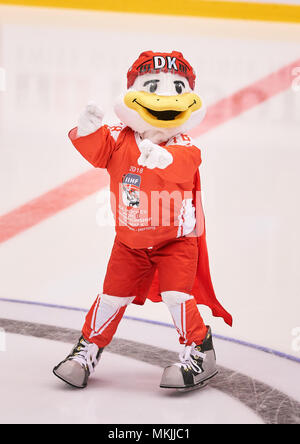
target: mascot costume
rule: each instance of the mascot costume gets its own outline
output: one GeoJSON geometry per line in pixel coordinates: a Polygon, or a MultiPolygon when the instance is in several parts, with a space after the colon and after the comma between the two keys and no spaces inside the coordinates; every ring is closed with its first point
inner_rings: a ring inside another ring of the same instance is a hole
{"type": "Polygon", "coordinates": [[[90,103],[80,116],[77,127],[70,131],[69,137],[75,147],[94,167],[107,169],[110,176],[111,204],[116,226],[116,235],[102,290],[87,315],[80,339],[66,359],[57,365],[53,371],[56,376],[71,385],[80,388],[85,387],[101,356],[103,350],[111,341],[128,305],[132,303],[143,305],[146,299],[167,304],[181,343],[185,346],[177,362],[164,369],[160,387],[185,390],[203,386],[205,382],[217,374],[216,360],[210,327],[205,325],[196,304],[203,304],[210,307],[214,316],[221,316],[227,324],[232,325],[232,319],[215,297],[210,275],[205,235],[205,226],[200,194],[199,168],[201,161],[201,153],[185,132],[200,124],[206,114],[202,99],[194,93],[195,79],[194,70],[180,52],[162,53],[148,51],[142,53],[129,70],[127,76],[127,92],[115,103],[115,112],[121,122],[115,126],[102,125],[103,112],[97,105],[90,103]]]}

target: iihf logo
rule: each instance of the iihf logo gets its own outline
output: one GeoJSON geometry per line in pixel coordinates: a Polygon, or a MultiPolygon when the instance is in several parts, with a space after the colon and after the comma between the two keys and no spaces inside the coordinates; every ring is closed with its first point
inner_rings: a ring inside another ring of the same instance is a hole
{"type": "Polygon", "coordinates": [[[124,175],[122,179],[122,196],[123,202],[126,206],[131,207],[135,207],[135,208],[139,207],[140,201],[140,194],[141,176],[134,174],[129,173],[125,175],[124,175]]]}

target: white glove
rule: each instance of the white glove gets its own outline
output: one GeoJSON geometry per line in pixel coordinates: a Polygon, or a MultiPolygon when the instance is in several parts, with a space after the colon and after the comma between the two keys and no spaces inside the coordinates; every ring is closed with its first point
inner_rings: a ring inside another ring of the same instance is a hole
{"type": "Polygon", "coordinates": [[[79,118],[78,123],[77,136],[80,137],[86,136],[93,133],[99,129],[102,125],[102,121],[104,114],[102,110],[94,102],[90,102],[81,114],[79,118]]]}
{"type": "Polygon", "coordinates": [[[148,139],[144,139],[139,145],[139,147],[141,154],[138,160],[138,164],[147,168],[152,169],[157,168],[164,169],[168,166],[173,162],[173,158],[172,154],[162,147],[152,142],[148,139]]]}

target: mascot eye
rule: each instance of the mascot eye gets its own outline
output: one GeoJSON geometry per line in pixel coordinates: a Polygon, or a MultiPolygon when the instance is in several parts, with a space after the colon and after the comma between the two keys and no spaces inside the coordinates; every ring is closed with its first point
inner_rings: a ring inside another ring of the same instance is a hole
{"type": "Polygon", "coordinates": [[[175,83],[175,89],[177,93],[177,94],[181,94],[183,92],[183,88],[185,87],[184,83],[180,81],[173,82],[175,83]]]}
{"type": "Polygon", "coordinates": [[[158,80],[154,79],[156,80],[152,80],[146,81],[143,85],[143,87],[148,87],[149,92],[152,93],[156,92],[158,85],[159,80],[158,80]]]}
{"type": "Polygon", "coordinates": [[[149,89],[150,93],[152,93],[156,92],[158,84],[157,86],[157,83],[152,83],[149,85],[149,89]]]}

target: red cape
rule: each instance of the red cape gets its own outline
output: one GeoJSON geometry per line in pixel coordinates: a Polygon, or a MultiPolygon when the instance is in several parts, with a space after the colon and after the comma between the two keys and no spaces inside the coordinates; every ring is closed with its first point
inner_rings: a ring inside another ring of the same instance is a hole
{"type": "MultiPolygon", "coordinates": [[[[197,237],[198,243],[198,252],[199,250],[197,272],[195,282],[192,291],[192,293],[196,300],[197,304],[205,305],[209,307],[215,317],[222,317],[228,325],[232,326],[232,317],[222,306],[218,301],[215,295],[210,274],[208,254],[206,240],[205,221],[201,198],[201,188],[199,171],[196,172],[194,182],[194,205],[196,209],[196,231],[194,235],[197,237]]],[[[156,270],[151,287],[147,296],[152,302],[161,302],[162,300],[160,295],[158,273],[156,270]]],[[[139,302],[138,296],[136,302],[138,304],[144,302],[139,302]]]]}

